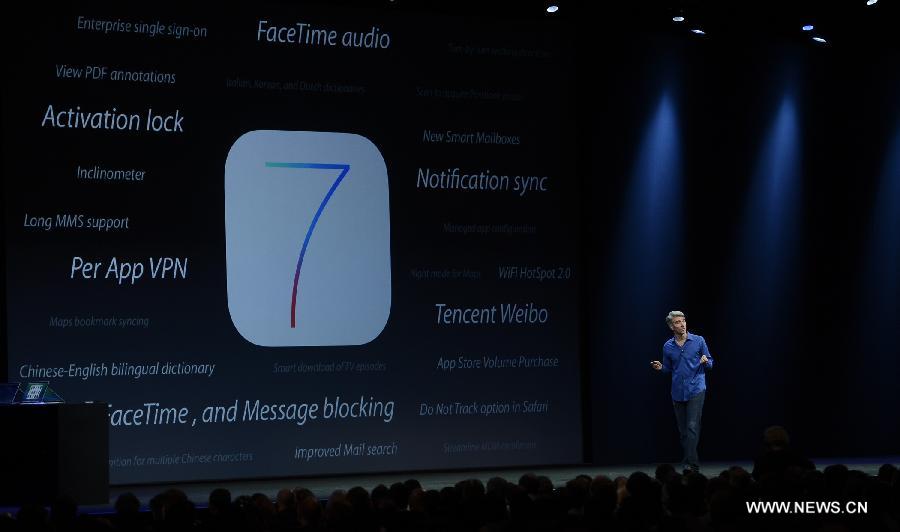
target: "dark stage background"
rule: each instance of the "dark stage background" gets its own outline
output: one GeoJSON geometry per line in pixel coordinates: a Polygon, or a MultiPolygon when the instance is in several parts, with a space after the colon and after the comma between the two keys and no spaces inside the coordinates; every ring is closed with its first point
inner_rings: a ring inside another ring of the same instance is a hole
{"type": "Polygon", "coordinates": [[[582,137],[588,152],[585,202],[589,231],[585,244],[590,270],[588,314],[592,443],[594,463],[635,463],[680,459],[667,376],[650,371],[649,360],[659,358],[661,345],[670,335],[663,318],[672,308],[686,311],[689,330],[705,336],[717,365],[707,376],[708,389],[700,442],[701,460],[739,460],[760,453],[763,428],[777,423],[787,427],[797,448],[811,456],[834,457],[896,455],[900,445],[897,333],[900,267],[900,56],[891,36],[898,20],[896,6],[826,6],[804,2],[789,7],[771,1],[719,8],[697,1],[686,5],[706,9],[706,36],[693,35],[664,17],[653,18],[656,6],[646,6],[616,22],[617,33],[582,38],[579,44],[580,94],[585,110],[582,137]],[[821,47],[799,30],[812,19],[831,40],[821,47]]]}

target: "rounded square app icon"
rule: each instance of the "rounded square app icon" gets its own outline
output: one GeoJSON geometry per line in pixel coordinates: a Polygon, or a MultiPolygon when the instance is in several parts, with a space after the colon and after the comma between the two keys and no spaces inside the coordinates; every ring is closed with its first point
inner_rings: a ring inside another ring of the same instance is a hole
{"type": "Polygon", "coordinates": [[[232,145],[225,164],[225,218],[228,309],[235,327],[246,340],[261,346],[305,346],[362,345],[375,339],[386,325],[391,305],[390,234],[388,178],[383,156],[372,142],[361,135],[329,132],[259,130],[244,134],[232,145]]]}

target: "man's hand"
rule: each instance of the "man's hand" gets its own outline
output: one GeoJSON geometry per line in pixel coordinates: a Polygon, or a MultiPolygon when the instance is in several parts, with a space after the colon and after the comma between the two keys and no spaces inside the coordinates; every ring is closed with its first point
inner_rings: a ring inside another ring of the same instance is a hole
{"type": "Polygon", "coordinates": [[[700,359],[700,364],[706,364],[708,361],[708,357],[707,359],[706,355],[702,355],[700,359]]]}
{"type": "Polygon", "coordinates": [[[655,361],[651,361],[651,367],[655,370],[659,371],[662,369],[662,365],[659,361],[653,360],[655,361]]]}

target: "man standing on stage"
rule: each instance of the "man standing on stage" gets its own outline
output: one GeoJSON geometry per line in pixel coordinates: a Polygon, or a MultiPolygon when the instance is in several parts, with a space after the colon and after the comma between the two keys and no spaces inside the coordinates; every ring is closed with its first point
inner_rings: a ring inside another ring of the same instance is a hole
{"type": "Polygon", "coordinates": [[[655,360],[650,363],[654,370],[672,373],[671,394],[683,453],[682,468],[699,472],[699,460],[697,452],[706,387],[705,372],[713,367],[713,360],[703,336],[687,333],[685,313],[678,311],[671,311],[666,318],[666,323],[675,336],[664,343],[662,361],[655,360]]]}

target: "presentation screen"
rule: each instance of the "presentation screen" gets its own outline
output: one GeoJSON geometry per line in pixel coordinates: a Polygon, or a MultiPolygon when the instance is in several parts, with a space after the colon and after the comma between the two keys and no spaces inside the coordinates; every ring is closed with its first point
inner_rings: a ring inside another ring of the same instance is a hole
{"type": "Polygon", "coordinates": [[[375,7],[255,5],[233,8],[68,4],[24,14],[5,34],[5,77],[2,100],[7,356],[9,381],[45,380],[67,402],[108,401],[111,482],[124,483],[581,463],[582,457],[578,240],[579,212],[572,36],[561,22],[541,13],[507,19],[414,11],[386,2],[375,7]]]}

